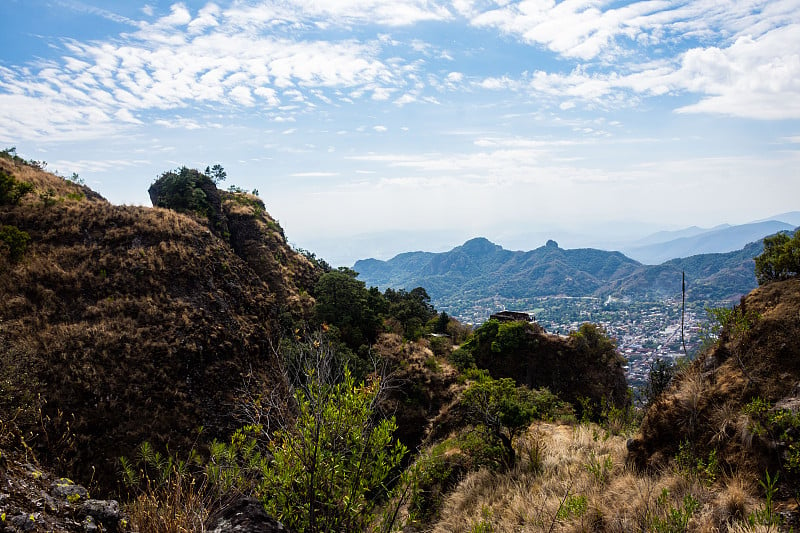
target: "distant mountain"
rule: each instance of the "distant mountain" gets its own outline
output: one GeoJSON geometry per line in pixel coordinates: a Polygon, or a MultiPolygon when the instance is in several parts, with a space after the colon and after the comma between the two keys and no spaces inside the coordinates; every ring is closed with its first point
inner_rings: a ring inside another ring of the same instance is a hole
{"type": "MultiPolygon", "coordinates": [[[[657,242],[657,234],[649,238],[650,244],[623,248],[623,253],[636,260],[649,265],[659,265],[666,261],[677,258],[684,258],[696,255],[714,253],[724,253],[739,250],[748,243],[759,241],[764,237],[782,231],[792,231],[796,226],[789,223],[777,220],[769,220],[734,226],[721,226],[708,230],[696,232],[702,228],[689,228],[676,233],[683,236],[669,240],[657,242]]],[[[659,236],[664,237],[672,232],[662,232],[659,236]]]]}
{"type": "Polygon", "coordinates": [[[711,228],[702,228],[697,226],[693,226],[679,230],[663,231],[657,232],[632,242],[626,246],[626,249],[630,249],[663,243],[683,238],[689,238],[706,233],[731,227],[728,223],[711,228]]]}
{"type": "Polygon", "coordinates": [[[760,239],[735,252],[697,255],[674,260],[655,266],[644,265],[620,253],[591,249],[562,249],[553,241],[542,247],[529,251],[508,251],[484,238],[475,238],[445,253],[413,252],[401,254],[387,261],[371,259],[356,262],[354,268],[369,286],[411,289],[420,285],[426,289],[436,307],[462,307],[494,299],[517,300],[547,296],[603,296],[611,295],[641,299],[681,296],[681,272],[686,271],[688,297],[696,301],[735,299],[756,287],[753,258],[764,249],[760,239]]]}
{"type": "Polygon", "coordinates": [[[769,218],[755,221],[756,222],[762,222],[771,220],[784,222],[796,227],[800,226],[800,211],[793,211],[775,215],[769,218]]]}
{"type": "Polygon", "coordinates": [[[484,238],[474,238],[445,253],[413,252],[401,254],[387,261],[370,259],[356,262],[354,268],[369,286],[410,288],[424,286],[433,299],[450,297],[456,295],[465,300],[477,300],[489,296],[498,295],[508,298],[527,298],[549,295],[582,296],[595,293],[611,281],[633,274],[642,265],[620,253],[589,249],[564,250],[553,241],[544,246],[531,251],[508,251],[484,238]]]}

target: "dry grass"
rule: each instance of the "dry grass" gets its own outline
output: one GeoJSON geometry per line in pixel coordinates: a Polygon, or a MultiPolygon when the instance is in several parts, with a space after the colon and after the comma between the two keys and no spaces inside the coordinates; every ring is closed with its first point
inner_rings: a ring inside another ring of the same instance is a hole
{"type": "Polygon", "coordinates": [[[125,511],[129,517],[132,531],[143,533],[204,533],[209,518],[218,506],[216,500],[205,487],[196,485],[193,479],[187,477],[172,481],[164,487],[145,491],[125,506],[125,511]]]}
{"type": "Polygon", "coordinates": [[[742,478],[722,479],[711,487],[699,479],[672,469],[656,474],[639,474],[625,466],[627,452],[625,437],[612,435],[596,425],[577,426],[537,423],[520,443],[520,462],[512,472],[498,474],[483,470],[469,474],[445,500],[438,520],[429,530],[437,533],[490,531],[497,532],[589,532],[674,531],[673,516],[686,510],[686,502],[697,501],[694,512],[686,513],[686,531],[723,532],[742,525],[757,504],[755,484],[742,478]],[[530,455],[524,451],[531,448],[541,451],[540,465],[532,469],[530,455]]]}

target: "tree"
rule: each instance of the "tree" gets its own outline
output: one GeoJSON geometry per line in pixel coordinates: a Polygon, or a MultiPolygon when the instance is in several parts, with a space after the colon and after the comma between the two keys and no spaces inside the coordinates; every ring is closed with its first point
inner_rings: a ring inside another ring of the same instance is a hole
{"type": "Polygon", "coordinates": [[[403,336],[409,339],[418,339],[424,332],[424,325],[436,315],[436,311],[430,303],[430,298],[425,289],[420,286],[409,291],[402,289],[396,291],[390,288],[385,291],[384,296],[388,303],[387,315],[398,320],[403,328],[403,336]]]}
{"type": "Polygon", "coordinates": [[[533,391],[523,386],[517,386],[511,378],[493,379],[487,373],[481,372],[478,379],[464,393],[462,399],[474,423],[483,425],[500,441],[506,453],[505,462],[508,467],[513,466],[517,457],[512,444],[516,437],[526,430],[533,420],[553,413],[560,403],[558,398],[545,389],[533,391]]]}
{"type": "Polygon", "coordinates": [[[670,384],[676,372],[676,365],[671,361],[658,358],[650,363],[648,380],[643,392],[645,405],[649,406],[665,391],[670,384]]]}
{"type": "Polygon", "coordinates": [[[336,270],[323,274],[313,289],[316,300],[315,314],[319,322],[335,326],[339,331],[341,339],[350,349],[357,351],[360,346],[374,343],[381,324],[380,318],[374,307],[376,303],[374,295],[367,290],[364,282],[356,279],[357,274],[349,268],[343,267],[336,270]]]}
{"type": "Polygon", "coordinates": [[[764,238],[764,252],[755,258],[755,272],[758,283],[762,285],[774,281],[783,280],[800,275],[800,231],[796,231],[792,237],[785,233],[780,233],[764,238]]]}
{"type": "Polygon", "coordinates": [[[205,171],[205,175],[209,177],[213,181],[215,185],[217,185],[226,179],[227,175],[223,167],[219,164],[216,164],[211,167],[206,167],[205,171]]]}
{"type": "Polygon", "coordinates": [[[209,176],[196,170],[182,167],[178,170],[164,172],[149,188],[149,193],[154,206],[167,208],[183,212],[191,212],[207,216],[212,214],[211,202],[207,191],[215,191],[216,187],[209,176]]]}
{"type": "Polygon", "coordinates": [[[323,334],[315,334],[296,344],[292,357],[287,360],[286,373],[292,388],[289,406],[284,406],[280,399],[260,398],[251,402],[250,428],[257,428],[268,441],[267,447],[273,461],[266,463],[261,461],[254,446],[236,438],[231,442],[246,452],[246,463],[260,465],[262,479],[255,490],[268,511],[293,530],[308,532],[331,531],[362,531],[374,520],[373,511],[380,496],[387,493],[389,475],[397,470],[407,449],[392,437],[396,426],[395,420],[377,417],[375,407],[385,384],[375,375],[361,383],[356,382],[349,370],[338,365],[334,346],[323,334]]]}

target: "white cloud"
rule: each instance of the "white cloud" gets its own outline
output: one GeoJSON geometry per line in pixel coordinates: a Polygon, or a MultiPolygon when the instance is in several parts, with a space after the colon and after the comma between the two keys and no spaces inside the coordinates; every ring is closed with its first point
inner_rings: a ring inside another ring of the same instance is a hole
{"type": "Polygon", "coordinates": [[[373,127],[373,130],[379,133],[383,133],[388,131],[388,128],[385,126],[381,125],[377,125],[373,127]]]}

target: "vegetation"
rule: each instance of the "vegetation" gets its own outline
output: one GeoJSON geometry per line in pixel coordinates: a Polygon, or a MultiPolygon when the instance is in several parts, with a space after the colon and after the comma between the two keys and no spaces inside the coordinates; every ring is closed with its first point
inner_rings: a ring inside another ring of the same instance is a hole
{"type": "MultiPolygon", "coordinates": [[[[768,283],[732,309],[713,310],[708,349],[679,371],[661,360],[653,364],[641,428],[636,423],[614,341],[598,325],[584,324],[568,336],[549,335],[535,323],[488,321],[473,331],[433,308],[427,289],[402,290],[369,288],[351,269],[334,269],[312,254],[293,251],[260,200],[241,192],[220,192],[215,185],[227,177],[221,167],[173,172],[162,184],[177,209],[204,214],[200,194],[223,223],[210,233],[204,220],[167,210],[111,206],[85,188],[16,162],[10,151],[0,158],[0,169],[11,177],[5,190],[26,208],[6,204],[0,211],[0,250],[19,261],[0,276],[0,470],[10,480],[35,478],[23,465],[40,463],[93,483],[92,495],[111,494],[109,457],[122,453],[131,458],[112,465],[122,473],[124,503],[134,531],[201,531],[243,495],[296,531],[567,532],[590,531],[746,531],[796,527],[792,497],[800,480],[800,424],[794,388],[800,377],[799,279],[768,283]],[[42,202],[14,192],[22,181],[31,183],[42,202]],[[30,239],[36,253],[23,252],[30,239]]],[[[584,270],[608,277],[626,263],[587,253],[575,255],[584,270]]],[[[504,255],[499,248],[476,241],[460,252],[489,264],[504,255]]],[[[0,522],[11,523],[6,512],[43,499],[14,492],[0,503],[0,522]]],[[[554,242],[541,251],[554,260],[566,257],[554,242]]],[[[25,484],[11,481],[3,491],[16,491],[25,484]]]]}
{"type": "Polygon", "coordinates": [[[492,438],[501,444],[503,451],[503,463],[509,468],[514,466],[516,459],[514,441],[522,432],[526,431],[533,419],[552,419],[558,410],[565,411],[560,401],[546,389],[533,391],[525,387],[518,387],[511,378],[493,379],[486,372],[473,373],[478,379],[468,387],[463,394],[462,400],[473,423],[483,425],[488,431],[492,438]]]}
{"type": "Polygon", "coordinates": [[[20,260],[25,252],[30,241],[30,236],[27,232],[19,230],[18,228],[8,225],[0,225],[0,256],[6,255],[12,263],[20,260]]]}
{"type": "Polygon", "coordinates": [[[150,187],[151,199],[155,196],[154,205],[171,209],[181,212],[195,213],[202,216],[209,217],[212,212],[211,200],[209,196],[209,190],[216,190],[215,183],[211,177],[194,169],[182,167],[176,170],[164,172],[150,187]]]}
{"type": "Polygon", "coordinates": [[[12,176],[0,168],[0,206],[7,205],[17,205],[23,196],[32,191],[33,187],[30,183],[18,181],[12,176]]]}
{"type": "Polygon", "coordinates": [[[759,285],[786,279],[800,275],[800,232],[795,232],[792,237],[785,233],[780,233],[764,238],[764,251],[755,258],[755,273],[759,285]]]}

